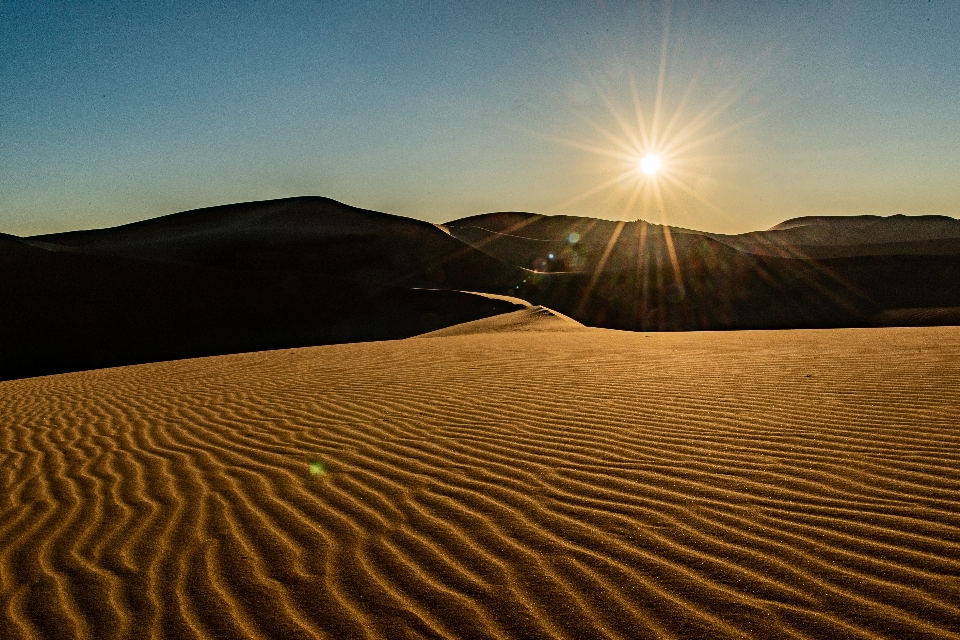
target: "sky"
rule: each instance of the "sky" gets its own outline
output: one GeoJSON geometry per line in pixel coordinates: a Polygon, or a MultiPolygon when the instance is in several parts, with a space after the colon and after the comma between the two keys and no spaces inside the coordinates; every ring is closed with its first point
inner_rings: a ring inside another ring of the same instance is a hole
{"type": "Polygon", "coordinates": [[[802,215],[960,214],[960,3],[955,0],[691,1],[406,1],[232,0],[228,2],[0,0],[0,232],[19,235],[104,227],[207,206],[301,195],[323,195],[348,204],[438,223],[490,211],[524,211],[656,222],[720,233],[756,231],[802,215]],[[647,154],[660,155],[663,169],[652,177],[637,168],[647,154]]]}

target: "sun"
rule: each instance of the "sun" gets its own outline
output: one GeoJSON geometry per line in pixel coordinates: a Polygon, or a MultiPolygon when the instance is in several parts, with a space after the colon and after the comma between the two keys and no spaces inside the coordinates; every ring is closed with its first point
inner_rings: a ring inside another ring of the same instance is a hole
{"type": "Polygon", "coordinates": [[[670,34],[669,3],[665,3],[659,65],[653,83],[654,55],[647,55],[627,64],[616,74],[595,73],[585,68],[587,82],[599,99],[598,107],[589,100],[578,100],[573,112],[591,131],[588,137],[556,135],[523,129],[526,133],[590,153],[603,159],[590,167],[600,179],[541,212],[552,215],[589,200],[597,207],[620,209],[606,215],[618,220],[641,220],[665,226],[674,215],[701,215],[706,211],[725,218],[731,215],[711,198],[714,169],[726,169],[737,156],[733,149],[725,150],[720,140],[766,114],[751,107],[744,110],[742,102],[750,86],[737,77],[706,93],[697,86],[710,70],[710,60],[702,59],[696,69],[690,69],[685,87],[667,79],[670,34]],[[643,73],[644,82],[638,82],[637,73],[643,73]],[[736,113],[726,113],[736,105],[736,113]]]}
{"type": "Polygon", "coordinates": [[[664,93],[666,66],[664,53],[655,90],[642,92],[631,69],[626,69],[626,87],[630,106],[624,108],[623,99],[616,99],[620,86],[607,86],[601,81],[587,75],[615,127],[594,119],[590,114],[578,111],[576,115],[593,130],[595,137],[589,140],[534,133],[549,140],[606,158],[604,164],[597,166],[606,176],[596,183],[550,208],[546,213],[555,213],[607,191],[622,204],[622,212],[611,214],[617,219],[642,219],[661,225],[667,224],[670,213],[680,203],[684,210],[692,206],[725,217],[729,214],[702,190],[712,167],[735,156],[721,151],[717,141],[763,116],[761,111],[718,127],[724,113],[741,99],[746,89],[736,83],[724,87],[697,112],[689,109],[700,72],[693,75],[676,105],[667,105],[664,93]]]}
{"type": "Polygon", "coordinates": [[[660,156],[650,153],[638,160],[638,169],[649,176],[655,176],[662,167],[663,164],[660,156]]]}

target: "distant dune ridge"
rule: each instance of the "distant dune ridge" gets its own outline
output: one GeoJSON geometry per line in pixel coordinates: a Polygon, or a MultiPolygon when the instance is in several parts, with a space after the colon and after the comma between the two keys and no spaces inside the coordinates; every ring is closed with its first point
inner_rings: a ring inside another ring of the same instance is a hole
{"type": "Polygon", "coordinates": [[[773,227],[768,231],[729,236],[714,234],[710,236],[735,248],[755,253],[788,257],[801,255],[816,258],[891,255],[960,255],[960,220],[951,217],[934,215],[918,216],[895,215],[886,217],[864,215],[860,216],[812,216],[788,220],[773,227]]]}
{"type": "Polygon", "coordinates": [[[644,221],[622,222],[573,217],[508,212],[478,215],[445,224],[454,237],[508,263],[552,275],[537,275],[539,288],[525,297],[561,311],[588,325],[633,330],[853,327],[926,324],[956,324],[956,316],[943,310],[960,307],[960,220],[944,216],[853,216],[811,217],[789,220],[767,231],[735,235],[714,234],[658,225],[644,221]]]}
{"type": "MultiPolygon", "coordinates": [[[[828,252],[828,246],[833,255],[824,257],[841,257],[855,255],[896,255],[916,243],[942,255],[960,255],[960,219],[936,215],[914,216],[895,215],[886,217],[862,215],[858,216],[809,216],[788,220],[767,230],[736,235],[716,234],[671,227],[672,234],[705,236],[746,252],[794,257],[802,250],[828,252]]],[[[613,221],[519,213],[494,213],[465,218],[446,224],[456,236],[482,241],[485,236],[496,245],[498,241],[506,243],[508,238],[519,238],[549,243],[566,238],[572,231],[582,235],[585,242],[604,245],[614,233],[619,223],[613,221]]],[[[645,225],[652,233],[662,235],[663,226],[637,221],[626,224],[627,237],[639,236],[628,231],[634,225],[645,225]]]]}
{"type": "Polygon", "coordinates": [[[21,238],[0,234],[0,324],[6,338],[0,342],[0,380],[117,365],[278,348],[404,338],[537,305],[587,326],[642,331],[856,327],[953,322],[956,315],[941,310],[960,308],[960,221],[940,216],[793,219],[764,232],[727,236],[651,224],[515,212],[482,214],[440,225],[352,207],[325,198],[304,197],[238,204],[184,212],[113,228],[21,238]]]}
{"type": "Polygon", "coordinates": [[[960,327],[775,331],[636,333],[570,326],[568,331],[537,330],[537,319],[560,319],[533,306],[466,324],[460,328],[518,315],[526,330],[466,331],[456,335],[239,354],[0,382],[0,631],[9,640],[136,638],[299,638],[826,639],[960,639],[960,327]]]}

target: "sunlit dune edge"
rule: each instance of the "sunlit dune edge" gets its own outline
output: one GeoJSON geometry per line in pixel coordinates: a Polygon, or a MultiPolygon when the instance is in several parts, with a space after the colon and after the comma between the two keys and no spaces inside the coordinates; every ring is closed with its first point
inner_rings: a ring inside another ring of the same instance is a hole
{"type": "Polygon", "coordinates": [[[601,329],[548,330],[564,320],[532,308],[483,320],[482,330],[453,335],[260,352],[79,372],[0,383],[3,503],[0,513],[0,627],[7,638],[959,638],[960,621],[960,327],[661,333],[635,333],[601,329]],[[494,330],[497,318],[526,330],[494,330]]]}
{"type": "Polygon", "coordinates": [[[422,334],[414,337],[423,338],[444,337],[481,334],[492,334],[521,331],[526,332],[583,331],[589,330],[584,325],[563,314],[542,306],[531,306],[531,307],[459,324],[422,334]]]}

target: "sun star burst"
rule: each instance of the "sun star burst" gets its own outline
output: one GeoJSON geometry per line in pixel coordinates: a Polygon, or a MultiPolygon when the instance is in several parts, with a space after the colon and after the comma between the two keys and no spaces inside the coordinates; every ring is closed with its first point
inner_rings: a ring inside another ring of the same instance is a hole
{"type": "MultiPolygon", "coordinates": [[[[605,158],[606,164],[597,164],[595,168],[606,173],[606,177],[581,192],[552,207],[543,213],[557,213],[587,199],[593,199],[605,192],[623,204],[622,211],[612,216],[625,220],[640,218],[665,225],[680,206],[686,210],[701,208],[725,218],[729,215],[710,198],[706,186],[716,187],[718,181],[713,177],[714,169],[737,155],[718,147],[718,141],[741,127],[763,116],[759,113],[725,124],[723,115],[744,97],[747,88],[736,78],[712,94],[704,94],[697,85],[707,72],[708,60],[701,60],[699,68],[690,75],[683,90],[671,94],[679,100],[670,100],[668,77],[669,6],[664,21],[658,72],[655,84],[641,90],[632,67],[628,65],[623,76],[614,85],[587,71],[587,79],[606,109],[608,117],[577,111],[580,117],[594,133],[588,140],[546,135],[548,139],[605,158]],[[691,107],[699,102],[702,106],[697,112],[691,107]]],[[[638,60],[639,69],[644,67],[644,61],[638,60]]]]}

